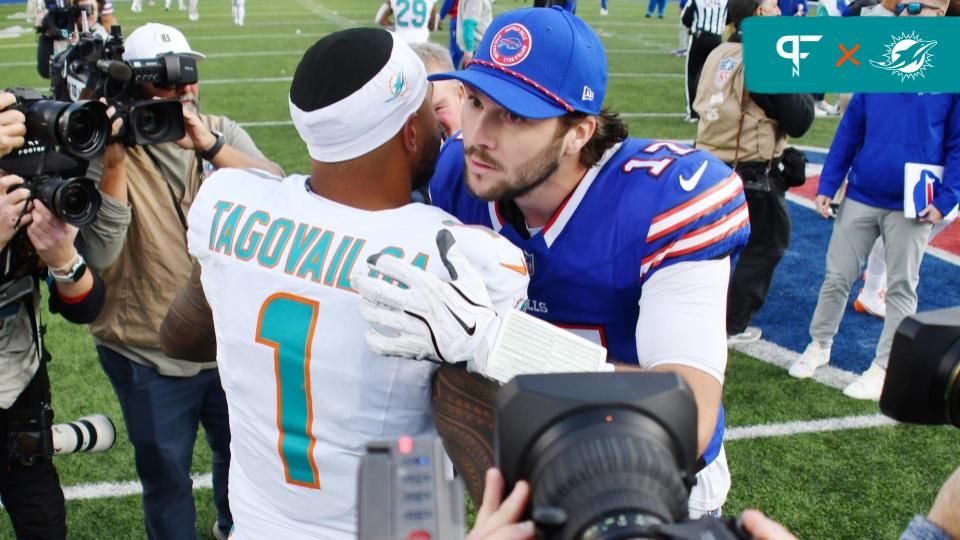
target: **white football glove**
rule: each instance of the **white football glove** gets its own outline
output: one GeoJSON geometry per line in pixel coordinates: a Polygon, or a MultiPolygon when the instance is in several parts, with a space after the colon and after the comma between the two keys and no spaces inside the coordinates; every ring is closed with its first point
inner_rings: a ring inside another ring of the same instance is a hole
{"type": "Polygon", "coordinates": [[[520,307],[526,302],[526,290],[529,280],[522,252],[503,238],[487,229],[468,227],[451,222],[452,229],[442,229],[436,234],[439,253],[450,279],[445,281],[431,273],[392,256],[374,256],[367,261],[370,269],[401,284],[392,284],[362,272],[351,278],[352,285],[363,298],[359,304],[360,313],[371,325],[365,336],[370,348],[379,354],[453,363],[466,362],[469,371],[483,374],[486,361],[501,324],[500,312],[520,307]]]}

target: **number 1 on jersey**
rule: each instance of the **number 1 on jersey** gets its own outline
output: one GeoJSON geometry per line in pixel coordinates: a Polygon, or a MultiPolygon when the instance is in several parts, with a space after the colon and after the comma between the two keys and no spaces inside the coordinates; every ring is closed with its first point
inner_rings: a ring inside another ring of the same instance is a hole
{"type": "Polygon", "coordinates": [[[279,432],[277,449],[283,465],[287,483],[309,488],[320,489],[319,475],[313,455],[316,440],[312,434],[312,408],[310,375],[311,346],[313,339],[320,305],[313,300],[284,293],[278,293],[271,296],[262,304],[258,319],[256,342],[274,349],[274,367],[277,389],[277,425],[279,432]]]}

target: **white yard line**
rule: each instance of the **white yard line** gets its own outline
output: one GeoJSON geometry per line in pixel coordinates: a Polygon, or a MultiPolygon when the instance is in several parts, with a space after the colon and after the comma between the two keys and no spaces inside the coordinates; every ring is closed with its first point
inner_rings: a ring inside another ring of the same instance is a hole
{"type": "MultiPolygon", "coordinates": [[[[739,441],[766,438],[871,428],[894,425],[896,422],[881,415],[870,415],[830,418],[818,420],[781,423],[727,428],[725,441],[739,441]]],[[[66,500],[82,500],[132,496],[142,494],[141,484],[137,481],[82,484],[62,487],[66,500]]],[[[212,474],[192,474],[194,490],[203,489],[212,489],[212,474]]]]}

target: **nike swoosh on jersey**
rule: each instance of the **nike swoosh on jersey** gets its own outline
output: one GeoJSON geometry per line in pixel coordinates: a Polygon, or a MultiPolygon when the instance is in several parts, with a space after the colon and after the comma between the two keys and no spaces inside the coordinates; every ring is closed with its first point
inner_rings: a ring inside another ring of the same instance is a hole
{"type": "Polygon", "coordinates": [[[685,191],[692,191],[696,187],[707,167],[708,163],[705,159],[702,164],[692,176],[688,179],[684,178],[682,174],[679,177],[679,181],[681,188],[685,191]]]}
{"type": "Polygon", "coordinates": [[[525,264],[521,263],[520,265],[514,265],[500,262],[500,265],[505,268],[513,271],[524,276],[528,276],[528,272],[525,264]]]}
{"type": "Polygon", "coordinates": [[[444,306],[448,311],[460,325],[469,336],[473,336],[475,332],[476,328],[476,323],[470,326],[469,326],[448,306],[444,306]]]}

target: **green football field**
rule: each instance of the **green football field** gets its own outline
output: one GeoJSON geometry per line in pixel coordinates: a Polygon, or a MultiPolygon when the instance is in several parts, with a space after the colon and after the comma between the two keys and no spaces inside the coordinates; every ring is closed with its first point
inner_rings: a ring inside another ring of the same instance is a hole
{"type": "MultiPolygon", "coordinates": [[[[849,400],[835,389],[815,382],[790,379],[782,368],[733,351],[727,375],[725,398],[730,428],[726,448],[734,483],[724,513],[732,516],[749,507],[759,508],[786,524],[802,538],[896,538],[914,513],[927,512],[940,484],[960,461],[960,432],[949,428],[894,425],[880,417],[877,405],[849,400]]],[[[165,12],[160,1],[157,6],[144,5],[144,13],[131,14],[128,2],[117,2],[117,15],[126,33],[146,22],[166,22],[182,29],[194,48],[209,57],[200,67],[203,111],[228,115],[245,126],[265,154],[290,172],[307,172],[307,153],[289,121],[286,95],[290,78],[304,50],[322,36],[337,29],[372,24],[379,0],[248,0],[246,27],[232,26],[229,0],[202,0],[200,22],[188,22],[185,12],[165,12]]],[[[114,394],[101,370],[87,330],[47,315],[48,343],[55,360],[50,366],[54,389],[54,406],[59,422],[98,412],[113,417],[119,430],[116,447],[103,454],[58,457],[57,463],[68,500],[69,537],[80,539],[143,538],[142,511],[131,449],[114,394]]],[[[599,0],[580,0],[578,13],[598,30],[607,47],[611,74],[606,103],[626,116],[634,136],[691,140],[696,128],[681,121],[684,111],[683,60],[670,54],[677,46],[677,6],[671,2],[666,20],[643,18],[647,2],[609,0],[610,16],[599,17],[599,0]]],[[[0,87],[21,86],[42,88],[47,84],[36,75],[34,34],[0,37],[0,87]]],[[[196,494],[200,537],[209,539],[213,515],[209,452],[201,441],[195,451],[196,494]]],[[[834,118],[818,118],[807,136],[795,143],[827,147],[838,123],[834,118]]],[[[5,28],[26,25],[21,17],[11,17],[21,6],[0,6],[0,36],[5,28]]],[[[523,2],[500,0],[494,5],[497,11],[523,6],[523,2]]],[[[7,519],[1,519],[0,538],[14,538],[7,519]]],[[[447,32],[438,32],[431,39],[446,45],[447,32]]]]}

